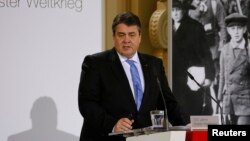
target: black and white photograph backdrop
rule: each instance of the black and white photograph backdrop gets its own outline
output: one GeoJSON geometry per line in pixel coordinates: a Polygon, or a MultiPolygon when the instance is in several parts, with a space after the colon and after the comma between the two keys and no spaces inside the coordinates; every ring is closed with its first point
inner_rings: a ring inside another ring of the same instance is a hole
{"type": "Polygon", "coordinates": [[[176,96],[185,112],[190,115],[220,115],[222,108],[219,107],[218,93],[220,73],[220,50],[227,42],[228,44],[230,38],[226,30],[225,17],[233,13],[239,13],[245,15],[249,20],[250,4],[249,0],[171,0],[171,18],[172,24],[171,28],[172,32],[171,37],[172,41],[171,45],[172,65],[172,88],[173,92],[176,96]]]}

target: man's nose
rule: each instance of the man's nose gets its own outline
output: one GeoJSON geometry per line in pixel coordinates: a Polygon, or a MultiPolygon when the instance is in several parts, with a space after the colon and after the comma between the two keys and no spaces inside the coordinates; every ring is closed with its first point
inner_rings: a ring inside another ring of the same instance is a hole
{"type": "Polygon", "coordinates": [[[122,41],[126,42],[126,43],[131,41],[131,37],[130,39],[129,35],[125,35],[124,38],[124,40],[122,41]]]}

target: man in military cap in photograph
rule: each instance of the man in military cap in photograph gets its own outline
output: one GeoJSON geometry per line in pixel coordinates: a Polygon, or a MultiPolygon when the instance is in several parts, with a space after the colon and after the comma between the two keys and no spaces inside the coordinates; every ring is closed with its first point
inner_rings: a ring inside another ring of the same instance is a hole
{"type": "Polygon", "coordinates": [[[218,95],[218,99],[222,105],[223,109],[223,114],[227,115],[227,124],[234,124],[241,125],[250,124],[250,58],[249,53],[250,48],[248,39],[246,35],[247,33],[247,17],[238,13],[234,13],[227,16],[225,20],[227,31],[230,36],[229,42],[223,46],[221,50],[220,63],[220,79],[218,95]]]}

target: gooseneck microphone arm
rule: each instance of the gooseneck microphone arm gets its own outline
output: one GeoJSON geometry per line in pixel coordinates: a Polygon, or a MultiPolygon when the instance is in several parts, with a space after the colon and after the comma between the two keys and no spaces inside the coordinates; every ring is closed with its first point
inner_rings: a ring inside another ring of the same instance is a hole
{"type": "Polygon", "coordinates": [[[219,102],[213,97],[209,94],[207,94],[203,88],[203,86],[201,86],[201,84],[197,82],[193,75],[191,74],[187,71],[186,71],[189,78],[193,80],[201,89],[203,93],[209,96],[218,106],[220,110],[221,124],[224,125],[224,119],[222,111],[222,108],[219,102]]]}
{"type": "Polygon", "coordinates": [[[160,93],[164,106],[164,120],[163,125],[167,132],[169,129],[168,117],[167,110],[166,101],[165,100],[162,89],[161,84],[160,82],[157,74],[155,68],[154,69],[154,74],[156,78],[157,83],[160,93]]]}
{"type": "Polygon", "coordinates": [[[157,82],[160,92],[163,102],[164,106],[164,120],[163,125],[164,123],[164,127],[168,132],[169,128],[168,119],[167,108],[165,99],[163,93],[161,85],[159,80],[157,76],[156,78],[157,82]]]}

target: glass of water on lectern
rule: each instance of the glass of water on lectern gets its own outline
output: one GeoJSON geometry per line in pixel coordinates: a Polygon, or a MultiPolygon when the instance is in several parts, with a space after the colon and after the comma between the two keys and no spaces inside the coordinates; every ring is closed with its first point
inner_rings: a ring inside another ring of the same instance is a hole
{"type": "Polygon", "coordinates": [[[152,127],[155,128],[163,128],[164,126],[163,127],[164,123],[164,111],[162,110],[154,110],[150,111],[150,114],[152,123],[152,127]]]}

